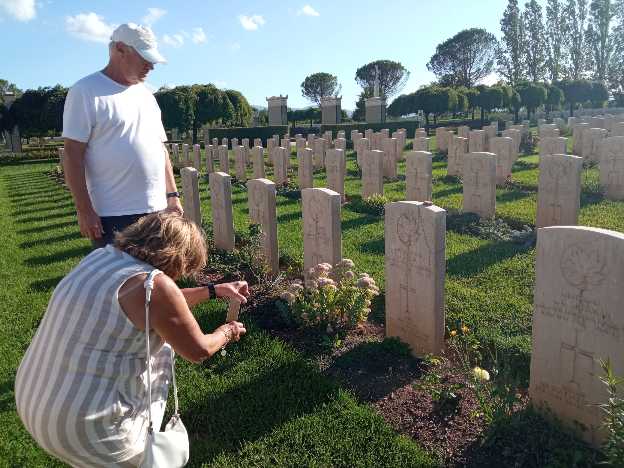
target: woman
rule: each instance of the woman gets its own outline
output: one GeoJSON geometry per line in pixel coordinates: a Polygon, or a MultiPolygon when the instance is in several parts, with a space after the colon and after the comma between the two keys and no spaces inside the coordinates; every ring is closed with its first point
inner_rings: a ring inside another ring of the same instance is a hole
{"type": "Polygon", "coordinates": [[[147,428],[145,325],[145,291],[143,283],[149,273],[156,269],[163,271],[155,277],[149,312],[152,380],[152,414],[155,429],[161,427],[171,373],[171,347],[184,358],[196,363],[208,358],[232,341],[237,341],[246,331],[242,323],[233,322],[223,325],[210,334],[203,334],[189,308],[210,298],[213,290],[217,297],[232,298],[244,303],[249,290],[246,281],[180,290],[174,281],[198,273],[206,263],[206,246],[201,231],[191,222],[174,213],[155,213],[146,216],[116,235],[115,244],[93,251],[60,282],[54,292],[39,328],[18,369],[15,385],[17,411],[30,434],[47,452],[73,466],[133,466],[139,463],[144,447],[147,428]]]}

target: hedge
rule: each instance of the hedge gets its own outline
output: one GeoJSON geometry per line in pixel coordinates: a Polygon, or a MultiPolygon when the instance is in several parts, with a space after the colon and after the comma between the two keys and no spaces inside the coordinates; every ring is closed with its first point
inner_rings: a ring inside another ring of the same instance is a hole
{"type": "Polygon", "coordinates": [[[389,121],[382,123],[354,123],[330,125],[321,125],[321,135],[326,131],[332,131],[334,139],[339,131],[345,131],[345,137],[349,142],[351,139],[351,130],[357,130],[363,134],[367,129],[371,129],[376,132],[386,129],[390,130],[391,133],[401,128],[405,128],[407,132],[407,138],[413,138],[416,130],[419,126],[419,122],[415,120],[406,120],[402,121],[389,121]]]}
{"type": "Polygon", "coordinates": [[[281,137],[288,133],[288,125],[283,125],[281,126],[242,127],[222,128],[204,128],[204,135],[208,134],[209,139],[218,138],[220,141],[223,137],[228,139],[237,138],[240,140],[247,137],[252,145],[255,138],[261,138],[264,146],[266,146],[266,141],[277,134],[281,137]]]}

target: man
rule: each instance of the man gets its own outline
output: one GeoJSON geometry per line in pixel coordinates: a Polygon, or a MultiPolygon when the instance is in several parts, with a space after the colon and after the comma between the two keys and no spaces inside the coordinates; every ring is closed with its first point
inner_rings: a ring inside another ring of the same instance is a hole
{"type": "Polygon", "coordinates": [[[65,178],[74,198],[80,230],[83,236],[88,237],[96,248],[112,243],[115,231],[120,231],[146,214],[168,209],[183,213],[168,153],[164,144],[167,138],[161,120],[161,113],[155,98],[142,82],[157,63],[164,63],[166,59],[158,52],[155,36],[149,28],[129,23],[120,26],[113,32],[109,46],[110,61],[105,68],[78,81],[70,90],[66,99],[63,120],[63,136],[65,140],[65,178]]]}

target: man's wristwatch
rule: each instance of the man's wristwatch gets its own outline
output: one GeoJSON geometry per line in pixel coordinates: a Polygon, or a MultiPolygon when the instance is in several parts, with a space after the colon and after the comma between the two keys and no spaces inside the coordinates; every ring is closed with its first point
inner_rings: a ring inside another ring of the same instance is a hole
{"type": "Polygon", "coordinates": [[[170,192],[166,193],[166,198],[168,199],[173,197],[180,198],[180,193],[177,191],[173,191],[175,192],[170,192]]]}

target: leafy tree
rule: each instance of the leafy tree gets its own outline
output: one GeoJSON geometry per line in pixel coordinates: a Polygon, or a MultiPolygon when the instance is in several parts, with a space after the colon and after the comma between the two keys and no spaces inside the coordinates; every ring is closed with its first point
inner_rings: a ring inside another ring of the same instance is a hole
{"type": "Polygon", "coordinates": [[[176,128],[181,131],[192,131],[192,141],[197,143],[197,135],[200,127],[209,123],[213,124],[219,122],[223,125],[240,126],[246,126],[250,124],[253,118],[253,109],[249,104],[246,99],[240,92],[233,90],[222,91],[211,84],[205,85],[195,84],[191,86],[179,86],[172,89],[162,88],[155,94],[158,103],[161,108],[163,123],[166,128],[176,128]]]}
{"type": "MultiPolygon", "coordinates": [[[[196,124],[194,128],[198,129],[201,125],[220,123],[225,124],[231,122],[236,121],[236,111],[229,95],[212,84],[207,85],[193,85],[193,90],[196,96],[195,108],[196,124]]],[[[253,110],[250,106],[244,113],[243,118],[249,118],[249,122],[253,116],[253,110]],[[245,115],[249,112],[249,116],[245,115]]],[[[231,96],[236,101],[237,97],[231,96]]]]}
{"type": "Polygon", "coordinates": [[[564,96],[563,91],[558,87],[554,85],[551,85],[547,87],[546,107],[547,115],[549,115],[551,111],[555,110],[560,108],[562,101],[563,103],[564,96]]]}
{"type": "Polygon", "coordinates": [[[519,122],[519,114],[521,109],[523,105],[522,99],[520,94],[518,91],[514,89],[512,95],[511,94],[510,105],[514,112],[514,122],[517,123],[519,122]]]}
{"type": "Polygon", "coordinates": [[[589,96],[589,100],[593,108],[602,108],[605,104],[609,97],[609,94],[605,84],[601,81],[595,81],[591,82],[589,96]]]}
{"type": "Polygon", "coordinates": [[[496,108],[502,107],[504,94],[502,88],[495,86],[490,87],[484,86],[478,86],[479,93],[477,102],[481,110],[481,124],[483,125],[485,121],[486,113],[496,108]]]}
{"type": "Polygon", "coordinates": [[[226,120],[234,126],[245,127],[250,125],[253,117],[253,110],[252,108],[246,99],[239,91],[233,90],[226,90],[225,94],[230,102],[233,110],[231,118],[226,120]]]}
{"type": "Polygon", "coordinates": [[[612,32],[614,50],[611,57],[608,80],[611,92],[616,98],[624,93],[624,0],[616,0],[614,5],[615,17],[615,25],[612,32]]]}
{"type": "Polygon", "coordinates": [[[590,7],[589,20],[586,32],[586,41],[590,51],[588,59],[591,70],[592,69],[594,79],[604,81],[608,78],[608,68],[614,48],[614,38],[611,33],[611,23],[616,14],[610,0],[592,0],[590,7]]]}
{"type": "Polygon", "coordinates": [[[587,16],[587,0],[568,0],[565,9],[564,15],[566,22],[564,26],[568,40],[564,42],[565,50],[564,56],[568,59],[567,70],[566,76],[572,80],[578,80],[582,78],[586,67],[585,38],[585,31],[587,16]]]}
{"type": "Polygon", "coordinates": [[[434,114],[434,124],[437,124],[437,117],[442,114],[451,110],[457,105],[457,99],[456,92],[451,88],[444,88],[436,86],[429,86],[418,90],[414,95],[416,109],[422,109],[425,114],[426,124],[429,127],[429,114],[434,114]]]}
{"type": "Polygon", "coordinates": [[[11,115],[8,108],[4,104],[0,104],[0,132],[8,131],[12,130],[15,124],[11,115]]]}
{"type": "Polygon", "coordinates": [[[469,104],[468,97],[468,88],[463,87],[454,88],[455,90],[457,101],[455,107],[451,109],[454,114],[461,113],[465,113],[468,108],[469,104]]]}
{"type": "Polygon", "coordinates": [[[444,78],[445,83],[460,86],[471,87],[490,75],[494,67],[497,42],[495,36],[484,29],[474,28],[464,30],[440,44],[436,48],[436,52],[431,58],[427,66],[428,70],[433,72],[438,77],[444,78]]]}
{"type": "Polygon", "coordinates": [[[527,113],[529,120],[536,109],[545,103],[547,94],[546,88],[542,84],[525,82],[527,83],[521,83],[518,87],[518,92],[521,97],[523,105],[527,108],[527,113]]]}
{"type": "Polygon", "coordinates": [[[415,105],[415,98],[414,94],[409,94],[405,95],[401,95],[394,99],[394,101],[388,106],[387,111],[388,115],[395,117],[399,117],[414,113],[416,112],[415,105]]]}
{"type": "Polygon", "coordinates": [[[550,81],[557,81],[561,78],[564,59],[564,52],[563,45],[566,39],[567,34],[565,28],[564,10],[560,0],[548,0],[546,8],[546,65],[550,81]]]}
{"type": "Polygon", "coordinates": [[[341,87],[336,76],[329,73],[320,72],[307,76],[301,84],[302,95],[312,102],[319,106],[321,105],[321,98],[327,97],[336,96],[340,93],[341,87]]]}
{"type": "Polygon", "coordinates": [[[589,100],[591,96],[591,83],[586,80],[565,80],[556,84],[564,93],[565,100],[570,107],[570,116],[573,116],[574,110],[576,104],[585,102],[589,100]]]}
{"type": "Polygon", "coordinates": [[[525,46],[524,39],[524,26],[518,4],[518,0],[509,0],[501,22],[502,39],[497,51],[497,71],[510,84],[514,84],[525,78],[524,50],[525,46]]]}
{"type": "Polygon", "coordinates": [[[34,90],[28,90],[16,99],[8,111],[5,111],[6,125],[8,130],[15,125],[19,127],[22,135],[27,137],[32,136],[45,136],[51,133],[59,133],[62,129],[62,118],[67,89],[57,84],[55,87],[45,87],[34,90]]]}
{"type": "Polygon", "coordinates": [[[544,32],[544,28],[541,5],[536,0],[531,0],[526,3],[522,18],[526,37],[525,40],[524,56],[527,69],[528,78],[535,82],[541,81],[544,76],[546,61],[546,42],[544,32]]]}
{"type": "Polygon", "coordinates": [[[352,118],[355,121],[365,121],[365,100],[373,95],[373,89],[368,90],[370,91],[364,90],[360,93],[356,102],[356,108],[353,113],[352,118]]]}
{"type": "Polygon", "coordinates": [[[465,93],[468,103],[467,109],[472,112],[472,120],[476,119],[475,118],[475,112],[479,105],[479,90],[475,88],[468,88],[465,93]]]}
{"type": "Polygon", "coordinates": [[[60,85],[56,85],[54,88],[48,88],[41,118],[42,120],[42,125],[46,132],[51,132],[58,134],[62,132],[63,124],[63,115],[65,102],[68,91],[68,89],[60,85]]]}
{"type": "Polygon", "coordinates": [[[176,128],[181,132],[189,131],[193,128],[193,124],[195,120],[196,96],[191,86],[178,86],[172,89],[160,91],[154,94],[161,111],[161,114],[164,127],[170,129],[176,128]]]}
{"type": "Polygon", "coordinates": [[[409,77],[410,73],[401,63],[388,60],[378,60],[365,65],[357,69],[355,79],[358,85],[362,87],[365,97],[369,97],[373,96],[373,92],[375,80],[375,67],[377,66],[379,70],[379,84],[380,96],[388,99],[401,91],[409,77]]]}
{"type": "Polygon", "coordinates": [[[15,84],[3,79],[0,79],[0,104],[4,104],[4,94],[10,92],[14,93],[16,97],[22,96],[22,90],[19,89],[15,84]]]}

